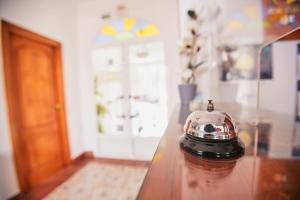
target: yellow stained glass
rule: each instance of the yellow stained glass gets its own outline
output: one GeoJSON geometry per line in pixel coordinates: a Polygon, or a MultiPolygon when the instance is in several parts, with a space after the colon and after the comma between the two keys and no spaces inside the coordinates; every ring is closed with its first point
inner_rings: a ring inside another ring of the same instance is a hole
{"type": "Polygon", "coordinates": [[[132,18],[125,18],[124,21],[124,30],[126,31],[130,31],[133,26],[136,22],[136,19],[132,18]]]}
{"type": "Polygon", "coordinates": [[[140,37],[147,36],[151,36],[160,34],[160,30],[154,25],[152,24],[147,25],[145,28],[144,28],[136,32],[136,35],[140,37]]]}
{"type": "Polygon", "coordinates": [[[236,20],[232,20],[228,22],[227,27],[230,29],[240,29],[244,26],[243,25],[240,21],[236,20]]]}
{"type": "Polygon", "coordinates": [[[259,15],[259,14],[258,10],[256,6],[250,5],[252,6],[248,6],[245,8],[245,12],[248,17],[254,20],[257,20],[259,15]]]}
{"type": "Polygon", "coordinates": [[[102,32],[108,35],[114,36],[117,35],[117,31],[115,29],[112,25],[107,25],[102,28],[102,32]]]}
{"type": "Polygon", "coordinates": [[[96,37],[98,42],[105,42],[110,41],[115,39],[118,40],[127,40],[131,39],[135,37],[145,37],[159,35],[160,31],[158,27],[153,24],[148,23],[146,20],[133,18],[131,17],[127,17],[125,18],[121,18],[113,20],[110,24],[107,24],[102,27],[100,31],[101,33],[96,37]]]}

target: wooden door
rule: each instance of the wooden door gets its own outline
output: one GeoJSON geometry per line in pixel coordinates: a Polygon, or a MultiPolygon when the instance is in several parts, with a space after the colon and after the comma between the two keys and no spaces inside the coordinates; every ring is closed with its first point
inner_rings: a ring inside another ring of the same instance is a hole
{"type": "Polygon", "coordinates": [[[64,106],[62,74],[61,57],[61,48],[60,43],[31,32],[6,22],[2,20],[2,36],[4,63],[5,80],[8,109],[13,147],[18,178],[21,190],[24,191],[36,185],[55,172],[69,162],[70,158],[66,129],[64,106]]]}

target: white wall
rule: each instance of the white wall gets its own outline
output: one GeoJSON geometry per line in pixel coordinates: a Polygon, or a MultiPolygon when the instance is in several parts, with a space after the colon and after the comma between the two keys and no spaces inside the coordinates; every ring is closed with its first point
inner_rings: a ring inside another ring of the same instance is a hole
{"type": "MultiPolygon", "coordinates": [[[[205,15],[205,11],[210,8],[209,7],[213,8],[217,6],[221,9],[221,14],[218,21],[218,25],[223,28],[222,34],[222,38],[221,42],[228,44],[240,45],[251,44],[259,44],[263,42],[263,31],[262,18],[262,13],[261,0],[221,0],[223,1],[216,0],[212,0],[208,1],[204,0],[179,0],[179,12],[180,30],[181,36],[185,35],[187,30],[187,22],[188,18],[186,13],[188,9],[196,9],[197,11],[202,10],[205,15]],[[238,16],[244,16],[246,23],[239,28],[233,28],[228,27],[230,21],[235,19],[235,15],[238,16]],[[255,26],[247,26],[248,23],[255,23],[255,26]],[[248,13],[252,18],[245,14],[248,13]]],[[[216,24],[212,24],[212,27],[217,25],[216,24]]]]}
{"type": "Polygon", "coordinates": [[[123,3],[128,9],[128,16],[144,19],[153,23],[159,27],[161,31],[161,38],[164,42],[166,58],[168,80],[167,84],[168,94],[168,101],[169,111],[178,102],[177,81],[178,61],[177,44],[178,38],[177,9],[177,5],[176,1],[170,0],[154,0],[150,1],[128,0],[126,2],[118,0],[105,1],[95,0],[88,1],[80,1],[78,8],[78,25],[77,29],[78,37],[78,47],[79,51],[78,56],[78,62],[80,66],[80,91],[83,98],[81,104],[81,119],[83,123],[83,131],[86,135],[84,142],[84,148],[92,148],[96,153],[97,145],[97,141],[96,118],[93,81],[93,71],[91,61],[91,50],[97,46],[95,43],[95,37],[100,30],[103,23],[101,17],[103,14],[110,13],[116,16],[116,6],[123,3]]]}
{"type": "MultiPolygon", "coordinates": [[[[56,40],[62,43],[63,65],[66,107],[68,131],[69,141],[71,153],[71,157],[73,158],[80,154],[83,150],[81,130],[79,103],[80,103],[79,89],[78,70],[76,59],[76,3],[78,2],[71,0],[28,0],[24,1],[20,0],[0,0],[0,17],[10,22],[56,40]]],[[[12,156],[12,150],[10,138],[5,96],[2,60],[2,54],[0,54],[0,139],[0,199],[8,198],[18,193],[19,190],[17,185],[13,159],[12,156]]]]}

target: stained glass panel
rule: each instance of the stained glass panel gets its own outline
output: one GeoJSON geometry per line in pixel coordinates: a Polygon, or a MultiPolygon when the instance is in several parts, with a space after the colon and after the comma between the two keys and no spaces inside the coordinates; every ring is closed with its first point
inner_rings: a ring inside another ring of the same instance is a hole
{"type": "Polygon", "coordinates": [[[135,37],[148,37],[155,36],[160,34],[160,32],[159,28],[155,25],[150,23],[145,20],[141,19],[129,18],[122,18],[111,21],[109,24],[104,25],[100,30],[100,32],[96,37],[96,41],[99,42],[106,42],[114,40],[128,40],[135,37]]]}

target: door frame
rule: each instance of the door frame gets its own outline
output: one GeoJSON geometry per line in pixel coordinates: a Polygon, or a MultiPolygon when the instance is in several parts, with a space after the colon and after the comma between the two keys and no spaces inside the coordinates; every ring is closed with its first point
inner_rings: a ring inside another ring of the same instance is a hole
{"type": "Polygon", "coordinates": [[[16,34],[31,40],[50,46],[54,49],[54,63],[55,67],[54,71],[55,87],[57,94],[58,103],[61,105],[61,109],[57,110],[57,118],[59,122],[59,127],[62,144],[63,154],[63,160],[64,166],[70,162],[70,153],[68,140],[66,119],[64,98],[63,75],[62,67],[61,44],[56,41],[40,35],[25,29],[3,20],[1,20],[2,36],[3,64],[5,89],[7,104],[7,109],[9,121],[10,134],[11,138],[14,159],[15,167],[17,173],[17,177],[19,185],[21,192],[25,191],[29,189],[29,183],[27,177],[28,164],[25,158],[24,150],[22,147],[22,143],[21,138],[18,134],[18,125],[17,121],[19,121],[18,108],[14,107],[17,103],[13,95],[17,88],[13,82],[13,67],[11,62],[12,56],[10,50],[10,38],[12,34],[16,34]]]}

